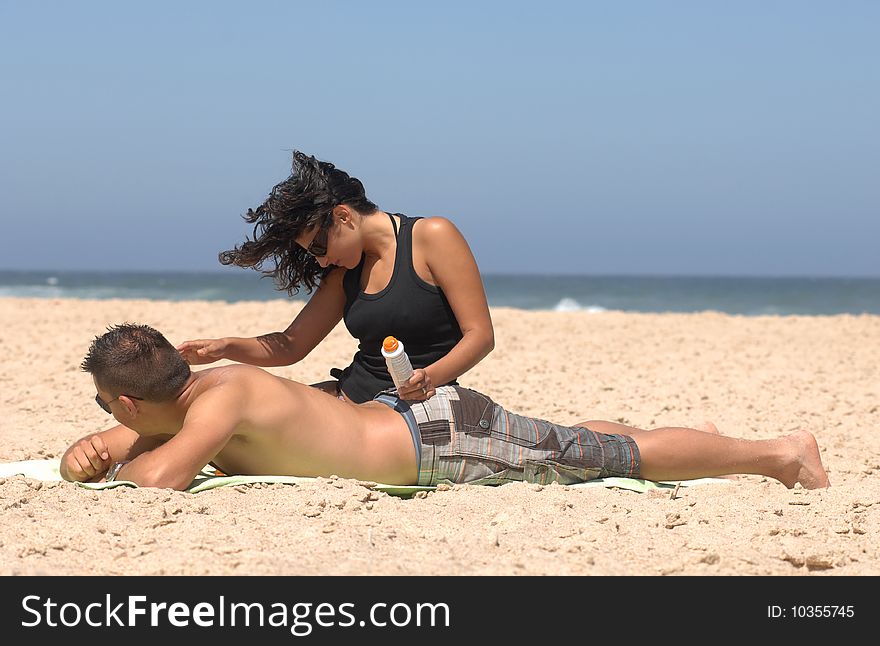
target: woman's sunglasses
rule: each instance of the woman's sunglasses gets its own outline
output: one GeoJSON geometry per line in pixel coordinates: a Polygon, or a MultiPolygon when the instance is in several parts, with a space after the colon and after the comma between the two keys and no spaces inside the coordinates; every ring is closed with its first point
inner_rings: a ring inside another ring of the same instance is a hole
{"type": "Polygon", "coordinates": [[[326,218],[318,232],[314,237],[312,241],[306,249],[307,253],[317,258],[325,256],[327,252],[329,231],[329,227],[332,221],[332,212],[331,215],[326,218]]]}

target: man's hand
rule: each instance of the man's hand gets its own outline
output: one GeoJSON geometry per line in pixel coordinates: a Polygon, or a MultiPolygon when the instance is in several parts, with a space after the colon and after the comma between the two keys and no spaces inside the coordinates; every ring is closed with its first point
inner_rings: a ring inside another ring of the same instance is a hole
{"type": "Polygon", "coordinates": [[[194,365],[207,364],[224,358],[224,354],[227,344],[226,339],[203,339],[186,341],[177,346],[177,350],[190,365],[194,365]]]}
{"type": "Polygon", "coordinates": [[[81,439],[68,449],[61,461],[60,472],[64,480],[84,482],[92,479],[105,473],[111,465],[112,461],[108,447],[99,433],[81,439]]]}

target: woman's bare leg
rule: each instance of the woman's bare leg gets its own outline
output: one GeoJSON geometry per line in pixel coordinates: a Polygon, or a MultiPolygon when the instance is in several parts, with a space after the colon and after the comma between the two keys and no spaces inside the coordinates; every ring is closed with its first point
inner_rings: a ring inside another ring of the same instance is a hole
{"type": "Polygon", "coordinates": [[[632,435],[641,454],[641,477],[653,480],[683,480],[732,474],[752,474],[768,476],[778,480],[790,488],[799,482],[804,488],[811,489],[830,486],[814,436],[806,431],[800,431],[785,437],[772,440],[744,440],[683,428],[660,428],[649,432],[643,432],[632,435]]]}

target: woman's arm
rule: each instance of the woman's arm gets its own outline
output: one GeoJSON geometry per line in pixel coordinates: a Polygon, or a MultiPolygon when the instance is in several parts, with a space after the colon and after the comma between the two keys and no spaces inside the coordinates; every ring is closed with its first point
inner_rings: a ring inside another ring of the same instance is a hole
{"type": "MultiPolygon", "coordinates": [[[[494,331],[479,269],[467,242],[452,222],[444,218],[435,217],[419,221],[419,226],[413,229],[414,246],[425,260],[432,282],[442,289],[453,311],[463,335],[462,339],[443,357],[424,369],[433,386],[454,380],[480,362],[494,347],[494,331]]],[[[414,386],[413,399],[422,399],[423,395],[418,386],[414,386]]]]}
{"type": "Polygon", "coordinates": [[[345,297],[342,281],[345,270],[339,267],[325,277],[318,288],[288,328],[282,332],[274,332],[251,338],[229,337],[185,341],[176,348],[191,365],[207,364],[222,359],[263,367],[290,365],[303,359],[329,334],[342,318],[345,302],[345,297]]]}

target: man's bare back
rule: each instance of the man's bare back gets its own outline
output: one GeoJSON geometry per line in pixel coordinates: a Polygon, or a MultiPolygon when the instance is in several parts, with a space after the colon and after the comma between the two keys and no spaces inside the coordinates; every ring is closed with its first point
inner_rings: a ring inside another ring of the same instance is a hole
{"type": "Polygon", "coordinates": [[[223,472],[241,474],[280,474],[285,475],[358,477],[391,484],[413,484],[417,477],[415,448],[409,431],[402,417],[385,405],[373,401],[358,405],[344,402],[321,390],[282,378],[252,366],[232,365],[194,373],[191,414],[204,415],[220,424],[225,423],[209,410],[212,391],[224,398],[227,390],[236,390],[242,393],[237,423],[228,441],[212,461],[223,472]]]}

